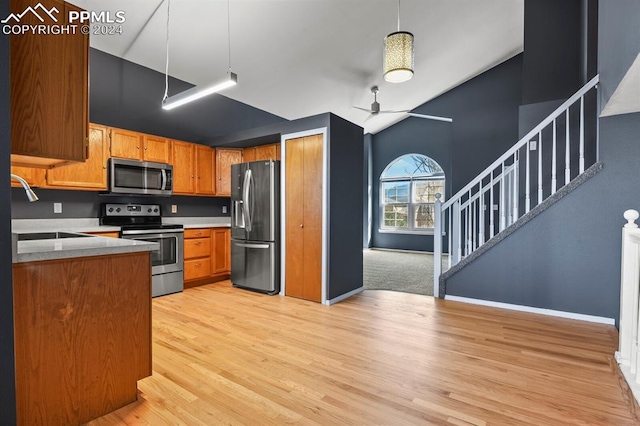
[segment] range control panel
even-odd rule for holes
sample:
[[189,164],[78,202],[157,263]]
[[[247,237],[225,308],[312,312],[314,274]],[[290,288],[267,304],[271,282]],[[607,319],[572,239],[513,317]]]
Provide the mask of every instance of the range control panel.
[[106,216],[123,216],[127,217],[150,216],[161,216],[161,210],[160,205],[129,204],[105,204],[103,214]]

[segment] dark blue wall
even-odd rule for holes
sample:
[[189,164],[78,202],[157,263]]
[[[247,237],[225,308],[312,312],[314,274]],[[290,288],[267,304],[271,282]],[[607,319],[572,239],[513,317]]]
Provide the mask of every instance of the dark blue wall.
[[[16,424],[15,397],[14,337],[13,311],[11,236],[11,209],[5,208],[11,204],[10,181],[9,175],[10,171],[10,84],[9,44],[9,36],[3,35],[0,38],[0,92],[0,205],[6,206],[0,210],[0,276],[4,278],[0,279],[0,417],[2,424],[11,425]],[[0,16],[4,17],[9,14],[9,1],[2,1],[0,5]]]
[[433,251],[433,237],[429,236],[383,233],[378,232],[380,212],[379,203],[379,178],[385,167],[397,157],[413,152],[426,155],[437,161],[444,169],[447,181],[446,197],[451,196],[465,185],[510,147],[518,141],[518,118],[521,95],[522,54],[511,59],[415,109],[419,113],[452,117],[453,123],[440,122],[415,118],[409,118],[373,136],[372,153],[373,197],[372,246],[377,247],[429,251]]
[[[640,198],[636,197],[640,171],[640,112],[600,119],[600,158],[605,166],[601,172],[447,280],[446,294],[601,316],[618,319],[619,307],[621,228],[625,222],[621,215],[628,209],[640,210]],[[640,20],[640,2],[633,0],[600,1],[599,28],[599,70],[601,77],[600,91],[603,98],[612,93],[640,50],[638,27]]]
[[582,86],[580,81],[582,38],[582,14],[583,0],[525,0],[524,29],[524,46],[522,104],[538,103],[558,99],[568,98]]
[[[164,74],[94,49],[90,50],[90,120],[95,123],[153,134],[186,141],[202,143],[208,139],[242,130],[285,121],[285,119],[228,98],[220,94],[214,94],[171,111],[162,111],[161,104],[165,86]],[[170,77],[170,96],[193,86],[188,83]]]
[[362,198],[358,195],[363,193],[363,143],[363,132],[362,128],[339,117],[331,114],[329,130],[329,168],[328,172],[329,192],[328,280],[329,278],[328,299],[333,299],[363,286],[362,213],[364,208]]
[[[161,206],[163,216],[180,217],[229,217],[229,213],[222,214],[222,206],[230,207],[230,197],[212,197],[178,196],[164,197],[107,195],[96,192],[84,191],[41,189],[34,189],[40,199],[37,203],[29,203],[22,188],[13,188],[11,192],[12,198],[11,210],[13,219],[49,219],[72,218],[98,218],[101,203],[130,203],[157,204]],[[60,214],[53,214],[53,202],[61,202],[64,211]],[[178,213],[170,214],[172,204],[178,205]]]

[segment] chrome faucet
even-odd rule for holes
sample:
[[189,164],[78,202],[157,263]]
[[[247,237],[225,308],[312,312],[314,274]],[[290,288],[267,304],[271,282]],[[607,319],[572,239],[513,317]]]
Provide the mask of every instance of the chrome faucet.
[[23,178],[19,176],[14,174],[10,174],[11,178],[16,180],[21,184],[24,189],[26,194],[29,201],[29,202],[33,202],[38,201],[38,197],[33,191],[27,182]]

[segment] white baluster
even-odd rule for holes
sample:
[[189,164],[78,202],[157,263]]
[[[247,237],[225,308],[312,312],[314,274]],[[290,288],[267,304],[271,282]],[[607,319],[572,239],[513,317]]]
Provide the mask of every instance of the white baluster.
[[437,298],[439,294],[439,279],[441,274],[442,254],[442,219],[441,202],[440,200],[441,196],[440,192],[435,194],[436,199],[434,205],[434,250],[433,269],[434,273],[433,278],[433,295]]
[[639,270],[638,267],[638,244],[632,241],[631,235],[637,232],[638,226],[634,223],[640,216],[637,210],[628,210],[624,212],[624,217],[628,222],[624,226],[622,233],[622,252],[620,304],[619,345],[619,350],[616,356],[619,363],[628,366],[632,369],[636,369],[637,351],[638,287]]
[[479,229],[479,246],[484,245],[485,231],[484,233],[485,227],[485,212],[484,214],[485,206],[485,198],[483,192],[482,179],[479,184],[479,195],[480,199],[479,208],[479,221],[478,225]]
[[542,203],[543,193],[542,170],[542,164],[543,166],[542,159],[543,159],[542,154],[542,132],[539,132],[538,137],[538,191],[537,204]]
[[452,205],[453,211],[453,225],[454,223],[453,231],[452,240],[453,238],[454,249],[450,250],[454,258],[452,262],[453,265],[457,264],[460,260],[462,255],[461,220],[461,214],[460,201],[459,199]]
[[494,186],[493,171],[492,169],[490,176],[490,197],[489,216],[490,214],[489,223],[489,234],[491,239],[494,235],[495,230],[494,229],[494,216],[495,216],[493,208],[494,204]]
[[566,130],[565,143],[566,147],[565,152],[565,185],[569,183],[571,179],[570,156],[570,133],[569,124],[570,126],[569,117],[569,108],[567,108],[566,113]]
[[525,213],[528,213],[530,210],[530,150],[531,146],[529,141],[526,147],[526,162],[525,185]]
[[469,194],[469,198],[467,203],[465,219],[466,219],[466,233],[465,238],[466,244],[466,249],[465,256],[468,256],[471,252],[471,208],[470,210],[471,203],[470,192]]
[[505,193],[505,182],[506,184],[505,168],[504,161],[501,166],[500,190],[499,211],[500,217],[499,230],[501,231],[505,229],[506,225],[506,219],[505,198],[506,194]]
[[472,240],[472,252],[476,250],[477,246],[477,241],[476,234],[477,236],[476,214],[476,210],[477,206],[473,204],[477,204],[478,203],[474,200],[475,201],[471,204],[472,218],[472,234],[471,232]]
[[553,121],[553,130],[552,153],[552,159],[551,182],[551,194],[555,194],[557,187],[557,156],[556,152],[557,142],[557,129],[556,118]]
[[584,139],[585,135],[584,118],[584,95],[580,99],[580,136],[579,159],[579,172],[580,174],[584,172],[585,163],[584,154],[584,145],[585,141]]
[[448,268],[451,268],[452,264],[452,257],[453,250],[452,241],[452,212],[453,206],[451,206],[447,209],[448,213],[448,251],[449,255],[448,256]]
[[519,208],[518,204],[519,204],[518,194],[519,188],[519,151],[514,152],[514,160],[513,195],[513,215],[514,221],[517,221],[519,217]]

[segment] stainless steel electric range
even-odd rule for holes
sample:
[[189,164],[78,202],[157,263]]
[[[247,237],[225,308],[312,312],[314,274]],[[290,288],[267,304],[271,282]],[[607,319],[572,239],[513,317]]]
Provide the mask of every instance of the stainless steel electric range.
[[182,225],[162,225],[161,209],[160,205],[132,204],[101,204],[100,225],[121,226],[120,238],[139,240],[158,243],[158,249],[151,252],[152,276],[152,297],[155,297],[183,291],[184,277],[184,230]]

